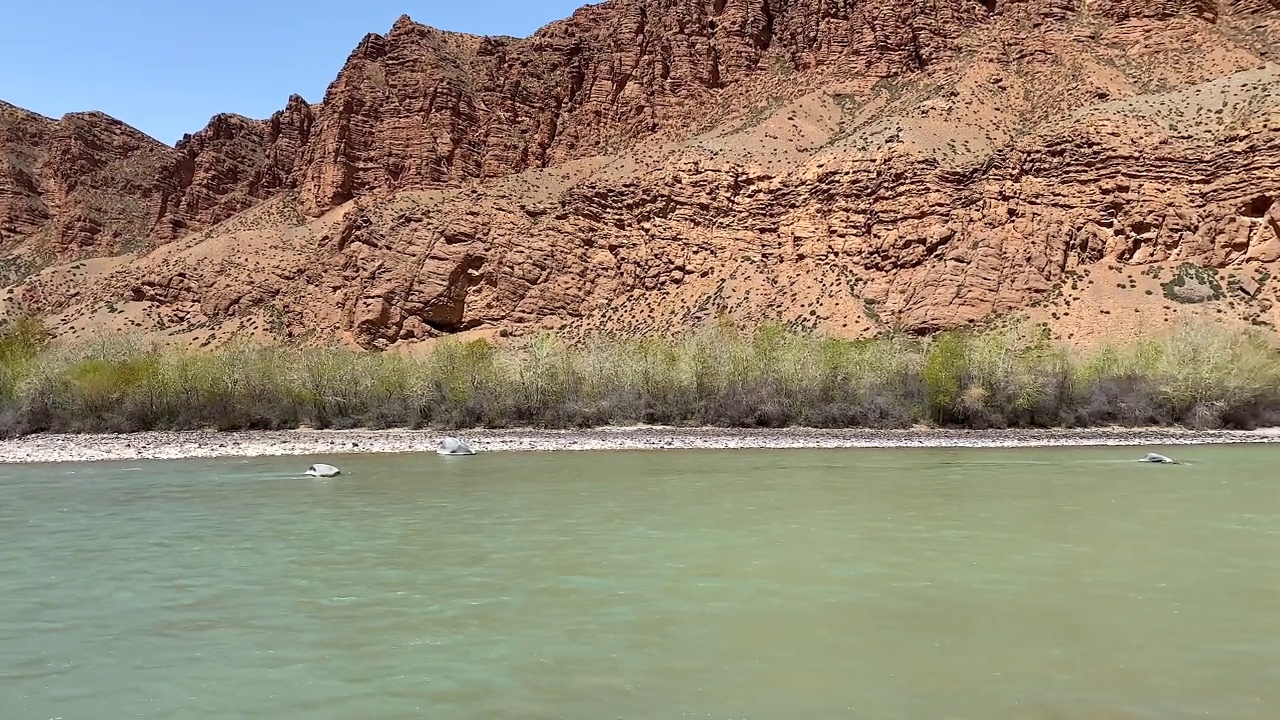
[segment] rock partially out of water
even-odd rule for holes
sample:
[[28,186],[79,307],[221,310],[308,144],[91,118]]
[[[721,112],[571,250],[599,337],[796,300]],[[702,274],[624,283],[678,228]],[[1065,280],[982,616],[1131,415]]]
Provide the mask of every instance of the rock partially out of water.
[[318,463],[309,467],[304,475],[315,477],[331,477],[339,475],[342,472],[336,467],[328,464]]
[[436,454],[445,455],[474,455],[475,451],[469,445],[455,437],[445,437],[441,442]]

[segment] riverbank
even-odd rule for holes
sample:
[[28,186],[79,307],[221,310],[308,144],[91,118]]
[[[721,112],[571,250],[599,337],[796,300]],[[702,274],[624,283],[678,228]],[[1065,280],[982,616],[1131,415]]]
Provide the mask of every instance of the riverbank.
[[[618,427],[587,430],[478,430],[456,433],[480,452],[515,452],[695,449],[894,448],[1060,447],[1065,446],[1169,446],[1178,445],[1280,442],[1280,428],[1246,431],[1195,431],[1163,428],[1139,429],[1006,430],[1000,431],[918,429],[906,430],[825,430],[801,428],[770,430],[742,430],[711,428]],[[121,434],[41,434],[0,441],[0,464],[160,459],[279,456],[332,456],[346,454],[432,452],[445,434],[434,431],[398,430],[292,430],[236,432],[152,432]]]

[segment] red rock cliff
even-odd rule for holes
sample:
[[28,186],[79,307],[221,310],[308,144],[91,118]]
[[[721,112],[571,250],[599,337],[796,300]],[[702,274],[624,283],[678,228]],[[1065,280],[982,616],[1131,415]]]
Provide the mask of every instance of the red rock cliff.
[[[95,114],[48,121],[8,107],[0,132],[7,165],[0,169],[0,227],[7,245],[40,246],[62,255],[114,249],[128,238],[164,245],[150,255],[68,293],[65,279],[39,278],[21,287],[26,303],[78,319],[118,301],[137,303],[159,327],[262,329],[268,315],[277,335],[339,334],[371,348],[472,328],[570,322],[576,333],[678,327],[720,311],[857,333],[895,327],[927,331],[1052,301],[1043,315],[1064,329],[1128,302],[1139,316],[1169,309],[1165,293],[1139,286],[1126,267],[1191,264],[1229,272],[1250,289],[1280,258],[1280,106],[1276,0],[1100,0],[618,0],[582,9],[526,39],[473,37],[437,31],[402,17],[387,35],[366,35],[317,106],[296,97],[267,122],[223,114],[172,150]],[[1105,268],[1136,293],[1122,301],[1082,286],[1078,275]],[[1272,322],[1269,289],[1256,289],[1230,311],[1256,323]]]

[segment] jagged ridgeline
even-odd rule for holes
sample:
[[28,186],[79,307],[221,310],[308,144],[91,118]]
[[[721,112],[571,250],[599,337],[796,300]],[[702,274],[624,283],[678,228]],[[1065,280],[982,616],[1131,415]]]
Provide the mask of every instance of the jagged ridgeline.
[[1276,0],[1044,1],[615,0],[580,10],[524,39],[476,37],[438,31],[402,18],[384,35],[365,36],[319,103],[294,96],[268,120],[221,115],[171,148],[99,112],[52,119],[0,104],[0,273],[5,313],[38,315],[63,338],[124,329],[210,347],[234,338],[305,343],[339,339],[372,349],[470,331],[520,335],[541,327],[575,337],[681,331],[722,315],[851,337],[897,332],[929,333],[1020,310],[1068,344],[1089,344],[1106,335],[1139,336],[1190,316],[1270,329],[1277,320],[1271,277],[1280,258],[1280,4]]

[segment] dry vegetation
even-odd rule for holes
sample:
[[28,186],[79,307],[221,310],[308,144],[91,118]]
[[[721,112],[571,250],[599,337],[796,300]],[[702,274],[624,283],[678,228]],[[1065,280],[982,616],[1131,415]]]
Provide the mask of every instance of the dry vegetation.
[[575,427],[641,423],[728,426],[903,427],[918,423],[975,428],[1179,424],[1201,428],[1258,426],[1280,419],[1280,355],[1267,338],[1211,325],[1186,325],[1162,338],[1078,356],[1046,339],[1044,332],[1025,326],[942,334],[926,340],[899,336],[851,342],[768,326],[748,336],[721,322],[678,340],[611,340],[571,348],[546,335],[509,348],[480,341],[446,341],[425,358],[325,349],[241,347],[209,352],[176,351],[117,336],[73,345],[50,343],[39,322],[19,321],[0,338],[0,425],[5,433],[119,431],[157,429],[335,427]]

